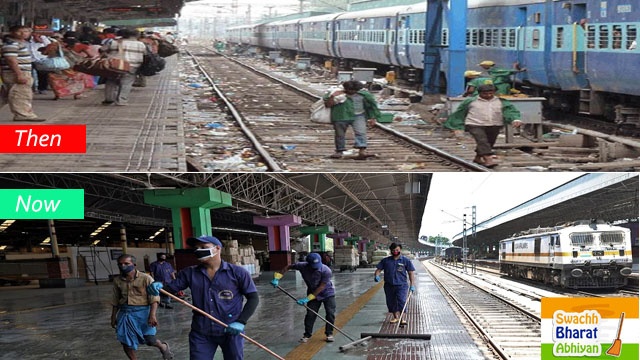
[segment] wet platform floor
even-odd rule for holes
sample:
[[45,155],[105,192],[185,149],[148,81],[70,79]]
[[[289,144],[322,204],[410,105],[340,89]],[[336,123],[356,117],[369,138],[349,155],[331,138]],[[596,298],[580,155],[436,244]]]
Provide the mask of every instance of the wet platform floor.
[[[359,346],[342,353],[338,348],[352,341],[338,332],[334,332],[335,343],[324,342],[324,324],[320,319],[316,320],[313,337],[305,345],[298,342],[303,334],[304,309],[282,292],[269,284],[273,274],[267,271],[255,280],[260,296],[260,305],[245,328],[247,335],[286,359],[346,359],[486,359],[485,355],[465,328],[422,266],[416,261],[418,280],[417,292],[408,305],[407,313],[409,324],[405,329],[400,328],[397,333],[432,334],[431,340],[375,338],[365,346]],[[0,287],[0,359],[127,359],[110,325],[112,283],[97,284],[87,283],[83,288],[43,289],[35,287]],[[382,286],[373,282],[373,268],[348,272],[335,271],[333,279],[337,292],[336,299],[337,303],[336,326],[352,338],[359,339],[361,333],[393,333],[395,329],[390,326]],[[173,303],[174,309],[158,309],[158,338],[169,343],[178,360],[189,359],[188,338],[192,311],[182,304]],[[281,282],[281,286],[296,297],[305,296],[305,285],[297,272],[289,272]],[[274,359],[269,354],[249,342],[245,342],[245,359]],[[138,351],[138,359],[162,359],[156,348],[141,346]],[[219,351],[214,359],[223,359]],[[319,314],[325,316],[322,307]]]

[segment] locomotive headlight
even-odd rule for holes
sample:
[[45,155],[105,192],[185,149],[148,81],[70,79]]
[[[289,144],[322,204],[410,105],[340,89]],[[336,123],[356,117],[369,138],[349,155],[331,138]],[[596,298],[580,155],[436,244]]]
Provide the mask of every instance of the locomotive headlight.
[[571,276],[578,278],[583,276],[583,271],[581,269],[577,268],[571,270]]

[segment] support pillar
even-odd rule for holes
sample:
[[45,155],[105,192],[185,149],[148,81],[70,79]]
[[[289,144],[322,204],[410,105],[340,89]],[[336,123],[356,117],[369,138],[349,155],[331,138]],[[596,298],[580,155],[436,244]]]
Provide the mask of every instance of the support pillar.
[[290,226],[298,226],[303,223],[301,217],[294,215],[280,215],[267,217],[254,216],[253,220],[255,225],[261,225],[267,227],[268,231],[268,246],[269,252],[270,270],[277,271],[291,264],[292,260],[291,257]]
[[[466,40],[467,18],[467,0],[449,1],[450,8],[448,13],[449,35],[449,56],[448,67],[446,71],[447,81],[447,96],[451,97],[458,96],[464,92],[464,78],[463,74],[466,69]],[[436,0],[429,0],[430,3]]]
[[340,246],[344,245],[344,239],[352,236],[351,235],[349,232],[342,232],[338,233],[328,234],[327,236],[333,239],[334,239],[334,245]]
[[325,225],[323,226],[314,226],[304,227],[300,228],[300,232],[305,235],[310,235],[310,252],[324,252],[333,250],[332,246],[328,246],[326,245],[332,245],[332,240],[330,244],[328,244],[327,235],[334,232],[334,226]]
[[211,188],[190,188],[186,189],[170,189],[144,190],[144,199],[145,203],[170,208],[172,213],[172,218],[175,249],[183,249],[187,248],[186,239],[190,237],[197,237],[203,235],[211,235],[211,219],[210,210],[218,208],[228,207],[232,205],[231,195],[227,193]]
[[125,224],[120,224],[120,228],[119,232],[120,236],[120,242],[121,240],[123,254],[127,254],[128,252],[128,247],[126,233],[126,229],[124,225]]
[[59,248],[55,227],[54,220],[50,219],[48,221],[48,226],[50,235],[52,251],[52,254],[54,258],[59,258]]
[[370,241],[366,239],[362,239],[357,242],[358,250],[360,252],[366,252],[367,250],[367,245],[369,242]]
[[362,238],[359,236],[353,236],[351,237],[345,238],[344,240],[347,245],[355,246]]

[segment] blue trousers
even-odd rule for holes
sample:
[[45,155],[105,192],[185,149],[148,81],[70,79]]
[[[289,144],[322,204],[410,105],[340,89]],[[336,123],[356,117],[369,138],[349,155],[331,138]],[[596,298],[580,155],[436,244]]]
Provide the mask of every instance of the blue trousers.
[[224,360],[243,360],[243,352],[244,338],[239,335],[222,335],[218,336],[210,335],[205,335],[192,329],[189,334],[190,360],[212,360],[218,347],[220,347],[222,351]]
[[404,306],[406,301],[409,288],[407,284],[399,285],[392,285],[385,282],[384,287],[385,294],[387,307],[389,312],[393,313],[397,312],[401,312]]

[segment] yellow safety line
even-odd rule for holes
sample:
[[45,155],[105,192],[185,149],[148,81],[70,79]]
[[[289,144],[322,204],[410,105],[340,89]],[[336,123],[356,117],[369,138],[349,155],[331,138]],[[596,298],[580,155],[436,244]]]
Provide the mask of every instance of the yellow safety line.
[[[285,357],[286,359],[305,360],[310,360],[327,344],[324,340],[324,325],[314,333],[307,343],[302,343],[289,352]],[[338,314],[336,316],[335,326],[341,329],[366,305],[381,287],[383,283],[381,282],[372,287],[349,306]],[[344,336],[338,332],[334,332],[334,336]],[[352,336],[355,336],[355,334],[346,333]],[[323,322],[317,318],[316,323],[319,321]]]

